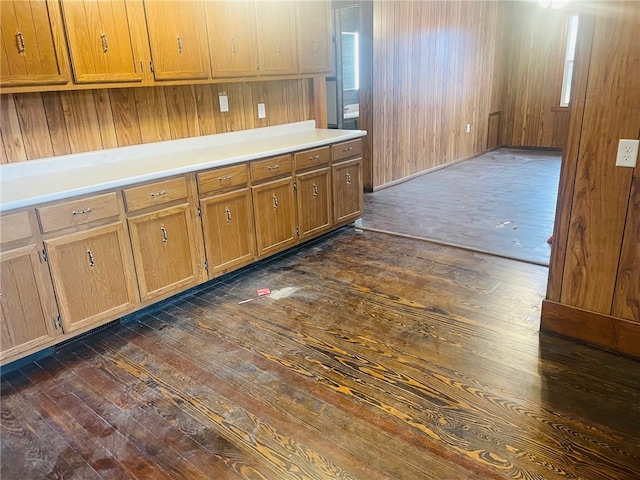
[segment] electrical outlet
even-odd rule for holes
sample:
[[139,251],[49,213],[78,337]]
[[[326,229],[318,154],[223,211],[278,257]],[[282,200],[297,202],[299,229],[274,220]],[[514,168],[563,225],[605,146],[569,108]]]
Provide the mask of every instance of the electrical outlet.
[[258,113],[258,117],[259,119],[263,119],[266,118],[266,108],[265,103],[258,103],[257,107]]
[[228,96],[227,96],[226,92],[222,92],[219,94],[219,98],[220,112],[228,112],[229,110]]
[[620,139],[617,153],[616,162],[616,166],[634,168],[636,165],[640,141],[635,139]]

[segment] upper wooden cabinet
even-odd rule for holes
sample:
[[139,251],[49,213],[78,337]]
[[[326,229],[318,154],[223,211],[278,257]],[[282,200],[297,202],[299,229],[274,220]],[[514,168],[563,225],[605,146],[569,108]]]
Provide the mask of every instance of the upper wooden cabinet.
[[298,60],[300,73],[327,73],[332,71],[331,52],[331,28],[330,23],[331,5],[329,1],[299,1],[297,18],[298,38]]
[[0,81],[3,87],[12,86],[66,85],[70,79],[64,48],[65,44],[58,5],[52,0],[13,1],[3,0],[0,3],[0,19],[2,50],[0,57]]
[[297,3],[290,1],[257,0],[256,5],[257,22],[259,43],[259,66],[261,75],[273,75],[294,74],[298,73],[298,66],[296,34],[296,10]]
[[130,26],[136,23],[134,10],[139,6],[136,2],[121,0],[63,0],[61,4],[75,83],[143,82],[141,59],[137,59],[136,44]]
[[190,80],[207,79],[210,75],[210,68],[207,47],[207,33],[204,3],[200,1],[169,1],[147,0],[144,3],[147,27],[152,58],[154,79],[163,81],[176,80]]
[[258,43],[255,7],[255,1],[205,1],[210,56],[213,77],[258,76]]

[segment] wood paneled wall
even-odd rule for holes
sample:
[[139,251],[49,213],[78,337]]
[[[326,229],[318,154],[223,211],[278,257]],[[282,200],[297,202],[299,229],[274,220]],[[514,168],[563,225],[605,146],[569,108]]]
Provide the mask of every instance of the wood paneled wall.
[[[314,108],[314,102],[326,102],[322,92],[314,92],[314,78],[256,82],[72,91],[0,95],[0,163],[17,162],[74,153],[249,129],[311,119],[327,107]],[[220,113],[218,96],[219,92],[227,92],[230,112]],[[267,116],[264,120],[257,117],[257,105],[260,101],[266,103]]]
[[559,108],[562,83],[563,64],[566,45],[566,27],[568,15],[574,11],[569,7],[558,10],[541,8],[536,2],[501,2],[502,15],[502,23],[500,27],[504,43],[501,57],[503,62],[496,70],[496,79],[501,85],[493,90],[502,92],[501,121],[501,144],[513,146],[548,147],[563,148],[567,140],[569,115],[568,108]]
[[[373,46],[371,71],[362,74],[370,76],[370,92],[360,92],[366,108],[361,111],[362,124],[370,129],[371,181],[374,188],[437,166],[482,152],[486,147],[488,120],[490,109],[499,4],[491,1],[396,1],[374,0],[372,6],[372,30]],[[466,124],[471,123],[471,133],[465,133]]]
[[593,11],[584,13],[581,23],[573,86],[572,112],[569,141],[563,160],[546,306],[542,319],[542,328],[584,340],[640,357],[640,165],[634,169],[615,167],[615,160],[619,138],[640,139],[640,48],[637,37],[640,26],[640,9],[634,1],[600,1]]

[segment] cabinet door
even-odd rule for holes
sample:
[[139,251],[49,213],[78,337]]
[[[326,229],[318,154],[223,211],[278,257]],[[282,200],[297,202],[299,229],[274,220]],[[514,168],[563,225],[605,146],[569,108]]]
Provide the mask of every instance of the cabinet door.
[[296,17],[296,3],[291,1],[257,0],[257,13],[260,66],[260,75],[269,75],[296,74],[298,69],[297,56],[296,27],[295,23]]
[[297,197],[299,230],[301,239],[313,236],[326,230],[332,225],[331,203],[330,168],[329,167],[297,175],[296,179],[297,185]]
[[259,256],[264,256],[281,250],[296,243],[294,195],[293,194],[293,179],[290,177],[253,187],[253,198],[256,226],[257,246]]
[[0,258],[0,344],[2,348],[0,355],[0,361],[9,360],[33,348],[48,342],[56,336],[54,327],[57,315],[50,276],[46,264],[40,262],[38,245],[29,245],[24,247],[1,253]]
[[333,165],[333,183],[334,219],[336,224],[343,223],[359,218],[362,213],[362,197],[363,193],[362,182],[362,158],[357,158]]
[[332,71],[331,54],[331,26],[330,22],[331,8],[330,2],[326,1],[311,0],[297,2],[298,8],[298,54],[300,73],[327,73]]
[[204,199],[200,201],[206,253],[210,278],[247,264],[253,261],[256,257],[253,213],[250,190],[246,188],[241,190]]
[[183,289],[198,282],[198,269],[195,242],[195,232],[188,204],[178,206],[139,216],[128,219],[135,263],[141,297],[143,301]]
[[208,55],[204,5],[202,1],[169,1],[145,0],[145,12],[153,62],[154,79],[159,80],[172,80],[205,79],[209,78],[210,74]]
[[126,239],[123,224],[117,223],[45,241],[52,276],[65,333],[97,325],[127,312],[135,306],[136,298],[133,281],[134,274],[128,260]]
[[64,53],[64,42],[56,4],[45,0],[17,1],[1,0],[0,5],[0,12],[2,51],[0,59],[1,86],[63,84],[68,83],[69,79]]
[[62,0],[62,8],[71,57],[74,77],[77,83],[121,82],[142,82],[142,72],[138,67],[134,53],[132,35],[130,29],[126,0]]
[[205,1],[211,64],[214,77],[258,76],[257,62],[259,57],[258,48],[255,5],[255,1]]

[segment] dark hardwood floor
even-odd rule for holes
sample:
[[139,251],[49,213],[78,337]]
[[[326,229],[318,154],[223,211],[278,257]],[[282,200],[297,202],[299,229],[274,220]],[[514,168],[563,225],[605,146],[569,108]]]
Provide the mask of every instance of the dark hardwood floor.
[[[2,375],[1,479],[73,478],[78,479],[387,479],[640,479],[640,363],[538,332],[539,311],[546,284],[547,268],[414,240],[347,228],[316,242],[136,314],[128,321],[68,346],[54,354]],[[272,295],[239,305],[263,287],[271,288]]]
[[559,151],[501,148],[374,193],[365,194],[362,228],[424,239],[548,266],[551,247],[546,243],[553,230],[561,159]]

